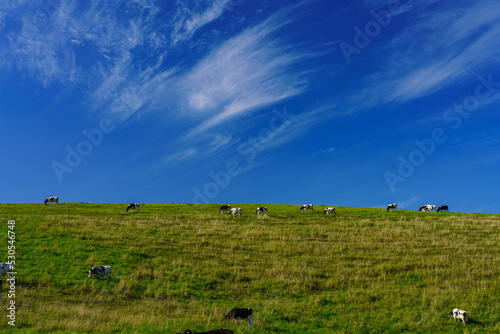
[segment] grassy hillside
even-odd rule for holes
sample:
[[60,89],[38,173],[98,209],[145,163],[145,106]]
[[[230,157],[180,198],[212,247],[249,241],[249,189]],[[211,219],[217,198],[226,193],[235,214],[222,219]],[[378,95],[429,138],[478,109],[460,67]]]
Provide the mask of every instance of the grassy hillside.
[[[125,204],[62,203],[58,205],[28,204],[0,204],[0,259],[7,261],[8,221],[15,220],[17,274],[16,281],[16,326],[13,333],[178,333],[187,328],[200,331],[224,327],[242,333],[500,333],[500,276],[500,216],[451,213],[424,213],[405,211],[387,213],[383,210],[337,207],[338,216],[322,217],[319,205],[314,213],[299,213],[298,206],[269,205],[269,218],[255,218],[255,205],[241,205],[244,216],[240,219],[218,214],[218,205],[202,204],[143,204],[139,213],[125,213]],[[235,324],[221,317],[233,307],[251,307],[254,311],[254,327],[242,321]],[[112,280],[89,278],[87,272],[93,265],[111,265]],[[4,275],[0,332],[11,332],[7,316],[7,283]],[[467,326],[454,322],[447,314],[455,307],[467,310],[471,320]]]

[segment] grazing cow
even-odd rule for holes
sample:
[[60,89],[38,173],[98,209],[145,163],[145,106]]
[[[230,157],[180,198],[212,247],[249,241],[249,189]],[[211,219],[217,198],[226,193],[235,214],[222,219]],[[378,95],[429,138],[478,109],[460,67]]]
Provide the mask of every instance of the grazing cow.
[[132,203],[128,205],[126,211],[127,213],[130,210],[136,209],[137,212],[139,212],[139,208],[140,204],[138,203]]
[[227,319],[234,319],[235,323],[237,323],[237,320],[242,320],[247,319],[249,324],[253,326],[252,316],[253,312],[251,308],[233,308],[229,313],[224,316]]
[[52,196],[54,197],[47,197],[44,202],[45,205],[49,204],[54,203],[58,204],[58,197]]
[[111,267],[109,266],[95,266],[90,270],[89,271],[89,276],[87,277],[91,277],[93,275],[98,277],[96,278],[100,278],[100,276],[105,276],[106,274],[108,282],[110,279]]
[[308,209],[311,209],[309,210],[314,211],[313,206],[313,204],[303,204],[299,210],[300,211],[305,210],[306,213]]
[[231,205],[222,205],[219,210],[220,210],[221,215],[224,211],[228,211],[231,210]]
[[326,214],[328,217],[329,213],[333,213],[335,216],[336,212],[334,207],[327,207],[329,208],[325,208],[323,214],[324,215]]
[[232,330],[221,328],[223,329],[214,330],[205,332],[201,332],[193,333],[191,330],[187,329],[182,333],[185,334],[233,334],[233,332]]
[[451,313],[450,311],[449,316],[454,318],[456,322],[458,320],[459,322],[461,319],[464,325],[467,323],[468,323],[468,315],[466,311],[455,308]]
[[397,211],[397,206],[399,206],[395,203],[392,203],[388,205],[387,208],[386,212],[394,210]]
[[420,206],[419,211],[435,211],[436,207],[436,205],[431,205],[427,204],[429,205],[424,205]]
[[14,268],[13,264],[6,262],[8,263],[0,263],[0,279],[4,274],[8,274],[9,277],[11,277],[11,273],[12,273]]
[[437,212],[445,212],[443,211],[449,212],[448,205],[442,205],[438,207]]
[[265,215],[263,216],[267,216],[267,209],[269,208],[265,207],[258,207],[256,211],[256,215],[259,216],[260,216],[261,213]]
[[240,218],[242,214],[241,212],[241,208],[234,208],[230,209],[230,210],[228,215],[232,215],[234,218],[234,216],[237,212]]

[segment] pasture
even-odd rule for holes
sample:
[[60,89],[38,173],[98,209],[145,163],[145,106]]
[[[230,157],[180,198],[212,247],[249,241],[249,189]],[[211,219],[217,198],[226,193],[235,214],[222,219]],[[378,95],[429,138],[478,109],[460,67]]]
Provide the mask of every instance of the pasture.
[[[260,204],[268,206],[268,216],[257,218],[254,211],[258,205],[231,204],[242,209],[242,219],[220,214],[216,204],[141,204],[140,212],[125,212],[127,204],[60,203],[45,206],[41,204],[0,204],[1,263],[7,261],[7,221],[16,220],[16,328],[9,327],[6,308],[8,304],[6,276],[3,280],[0,333],[181,333],[188,328],[195,332],[225,327],[240,333],[500,333],[500,215],[404,211],[387,212],[383,209],[336,207],[337,215],[322,216],[324,206],[315,203],[315,212],[299,212],[299,205]],[[234,307],[249,307],[253,309],[253,328],[245,321],[234,322],[223,320],[223,315]],[[111,265],[111,281],[88,277],[88,270],[96,265]],[[455,307],[466,310],[471,318],[467,327],[447,315]]]

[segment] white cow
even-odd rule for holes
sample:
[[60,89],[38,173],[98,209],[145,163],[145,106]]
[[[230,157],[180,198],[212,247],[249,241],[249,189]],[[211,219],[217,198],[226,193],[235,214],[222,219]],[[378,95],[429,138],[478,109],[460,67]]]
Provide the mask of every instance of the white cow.
[[313,204],[303,204],[299,210],[300,211],[305,210],[306,213],[308,209],[311,209],[309,210],[314,211],[313,206]]
[[230,209],[230,210],[228,215],[232,215],[234,217],[236,213],[237,213],[240,218],[242,214],[241,211],[243,210],[240,208],[234,208]]
[[44,202],[45,205],[54,203],[58,204],[58,197],[53,196],[51,197],[47,197],[45,201]]
[[325,208],[323,214],[324,215],[326,214],[328,217],[329,213],[334,213],[332,214],[336,215],[336,212],[334,207],[327,207],[329,208]]
[[111,268],[110,266],[102,266],[98,265],[100,266],[95,266],[90,270],[89,271],[89,276],[87,277],[91,277],[93,275],[98,277],[96,278],[100,278],[100,276],[102,276],[106,275],[109,282],[110,278]]
[[468,323],[468,315],[466,311],[455,308],[451,313],[450,311],[449,316],[454,318],[456,322],[458,320],[459,322],[461,319],[464,325],[467,323]]
[[432,205],[426,204],[428,205],[424,205],[420,206],[419,211],[435,211],[436,209],[436,205]]
[[264,214],[264,216],[267,216],[267,209],[269,208],[265,207],[258,207],[256,211],[256,215],[259,216],[261,215],[259,214]]
[[392,203],[388,205],[387,208],[386,212],[394,210],[397,211],[397,206],[399,206],[395,203]]

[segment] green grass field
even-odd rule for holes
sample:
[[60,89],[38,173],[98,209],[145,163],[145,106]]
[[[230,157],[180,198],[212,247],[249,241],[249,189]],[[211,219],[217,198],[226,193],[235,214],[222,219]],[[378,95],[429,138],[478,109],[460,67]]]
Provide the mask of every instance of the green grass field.
[[[232,205],[243,207],[243,217],[239,219],[219,214],[216,204],[142,204],[140,212],[125,212],[126,204],[63,203],[58,205],[28,204],[0,204],[1,226],[0,261],[8,261],[8,220],[15,220],[16,282],[15,287],[16,327],[9,326],[7,282],[3,276],[0,333],[179,333],[188,328],[196,332],[224,327],[242,333],[500,333],[500,215],[449,213],[426,213],[410,211],[389,212],[379,209],[337,207],[337,216],[321,216],[323,206],[318,205],[315,212],[299,213],[298,206],[269,204],[269,216],[261,219],[255,216],[256,205]],[[221,317],[233,307],[251,307],[254,312],[254,326],[250,327],[246,321],[230,322]],[[88,270],[95,265],[111,265],[111,280],[88,278]],[[468,311],[471,322],[466,326],[447,316],[455,306]]]

